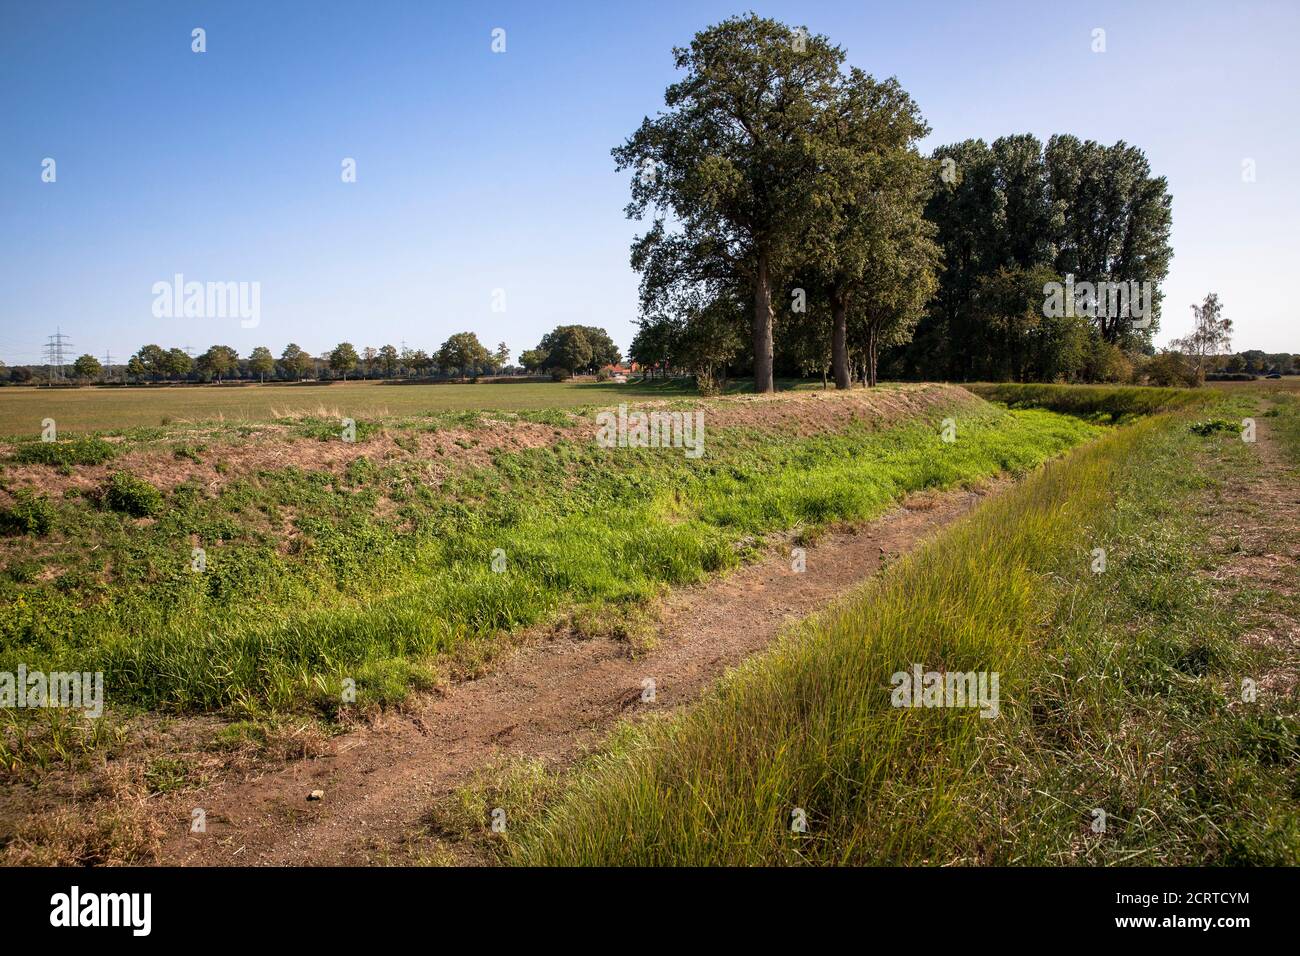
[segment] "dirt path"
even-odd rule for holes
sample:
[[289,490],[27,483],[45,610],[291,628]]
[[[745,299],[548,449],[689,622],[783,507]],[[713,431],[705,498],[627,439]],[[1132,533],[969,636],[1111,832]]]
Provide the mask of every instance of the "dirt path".
[[[806,572],[794,573],[787,555],[779,555],[704,585],[675,592],[666,600],[659,623],[657,647],[634,659],[626,642],[613,639],[561,640],[526,645],[496,664],[490,676],[454,685],[441,695],[428,695],[406,713],[387,715],[374,724],[333,740],[320,757],[294,761],[253,777],[221,783],[183,798],[158,862],[191,865],[351,865],[391,861],[393,849],[418,828],[431,807],[479,769],[505,757],[526,756],[567,762],[621,718],[649,708],[662,711],[691,701],[732,666],[767,645],[787,624],[813,613],[878,570],[881,564],[966,513],[995,489],[996,485],[975,491],[960,490],[914,496],[888,514],[854,531],[828,534],[807,551]],[[207,833],[189,834],[189,807],[205,809]],[[655,702],[641,702],[644,678],[655,681]],[[323,789],[325,799],[308,802],[309,792]]]
[[[1270,418],[1260,413],[1256,418],[1256,441],[1253,448],[1262,468],[1242,470],[1226,465],[1219,470],[1225,485],[1206,505],[1219,520],[1219,543],[1226,553],[1214,576],[1228,586],[1228,592],[1246,587],[1266,592],[1270,597],[1255,614],[1256,619],[1244,640],[1249,644],[1268,648],[1276,654],[1273,668],[1257,679],[1262,694],[1295,695],[1300,684],[1300,624],[1296,623],[1300,606],[1300,484],[1295,479],[1295,468],[1276,439]],[[1269,410],[1274,404],[1265,398],[1261,411]]]

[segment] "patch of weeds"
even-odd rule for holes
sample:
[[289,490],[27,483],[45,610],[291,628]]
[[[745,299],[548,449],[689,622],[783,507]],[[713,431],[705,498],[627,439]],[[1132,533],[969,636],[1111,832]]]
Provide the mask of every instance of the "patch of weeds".
[[26,584],[34,582],[43,569],[43,564],[35,560],[17,560],[6,568],[4,574],[11,581],[18,584]]
[[183,761],[173,758],[157,758],[151,762],[144,772],[145,783],[150,793],[161,794],[183,790],[189,783],[189,773]]
[[53,525],[55,514],[54,509],[47,496],[35,494],[27,488],[17,494],[15,503],[11,507],[0,508],[0,535],[19,535],[30,534],[39,536],[47,534]]
[[161,511],[163,504],[163,497],[160,491],[148,482],[126,471],[118,471],[109,478],[104,490],[103,499],[106,506],[111,510],[127,514],[133,517],[153,517]]
[[1195,434],[1205,436],[1220,432],[1236,432],[1240,430],[1240,423],[1221,418],[1214,418],[1194,422],[1189,425],[1189,429]]
[[402,704],[413,690],[429,690],[436,685],[436,673],[429,667],[418,662],[400,658],[383,658],[364,662],[355,668],[355,674],[330,681],[317,695],[315,703],[322,713],[330,719],[339,719],[345,716],[372,713]]
[[518,758],[480,771],[430,813],[429,824],[435,832],[458,841],[486,843],[494,849],[503,849],[513,830],[524,829],[539,819],[548,800],[558,792],[560,775],[549,768],[543,760]]
[[475,430],[484,426],[484,413],[479,410],[466,410],[464,411],[436,413],[435,418],[435,423],[446,428],[459,428],[469,430]]
[[344,472],[342,483],[348,486],[357,487],[369,484],[375,480],[379,473],[379,468],[371,459],[364,457],[359,457],[348,463]]
[[24,464],[44,464],[63,469],[76,465],[90,466],[105,463],[117,454],[114,445],[97,437],[79,437],[71,440],[47,442],[37,441],[23,443],[17,446],[10,460]]
[[248,747],[258,750],[265,749],[270,739],[269,726],[264,721],[254,720],[241,720],[232,723],[222,728],[213,739],[212,748],[218,750],[239,750]]
[[201,453],[207,451],[208,447],[206,444],[199,444],[195,445],[185,444],[181,444],[176,446],[173,450],[174,457],[178,459],[187,459],[197,463],[202,463]]
[[627,643],[634,653],[644,653],[652,649],[658,643],[654,626],[656,618],[651,609],[644,604],[631,602],[611,602],[580,605],[569,614],[569,626],[574,635],[582,639],[606,638]]
[[567,427],[570,423],[571,417],[568,412],[557,408],[534,410],[522,410],[516,414],[519,420],[558,428]]

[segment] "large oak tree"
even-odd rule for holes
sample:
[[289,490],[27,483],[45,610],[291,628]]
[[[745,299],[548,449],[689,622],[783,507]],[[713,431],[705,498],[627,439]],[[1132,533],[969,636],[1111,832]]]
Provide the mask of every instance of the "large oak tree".
[[640,220],[654,206],[653,226],[633,244],[633,266],[642,272],[643,314],[656,313],[665,289],[677,284],[701,283],[724,288],[733,278],[746,284],[751,299],[754,378],[756,391],[773,392],[773,292],[800,266],[802,240],[817,197],[820,121],[835,100],[844,54],[824,37],[792,29],[774,20],[752,16],[732,18],[697,33],[689,47],[674,49],[676,64],[686,75],[665,92],[666,111],[644,120],[639,129],[613,153],[620,169],[635,170],[628,216]]

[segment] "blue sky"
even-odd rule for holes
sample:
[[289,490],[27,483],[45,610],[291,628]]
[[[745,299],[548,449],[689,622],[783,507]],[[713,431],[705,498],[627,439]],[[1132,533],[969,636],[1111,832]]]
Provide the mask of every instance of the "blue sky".
[[[1236,325],[1235,348],[1300,351],[1290,279],[1297,253],[1300,61],[1300,3],[946,3],[478,3],[0,2],[0,359],[10,363],[38,361],[44,341],[58,327],[83,351],[121,359],[144,344],[281,348],[292,340],[316,355],[339,342],[433,349],[452,332],[473,329],[490,348],[503,339],[516,355],[562,321],[605,326],[624,348],[635,331],[637,278],[628,265],[627,174],[616,173],[608,152],[662,104],[663,89],[675,78],[670,49],[707,24],[749,9],[831,36],[856,64],[878,76],[897,75],[934,130],[924,146],[1017,132],[1127,141],[1143,148],[1174,194],[1173,258],[1160,341],[1188,330],[1191,303],[1217,290]],[[260,282],[261,325],[245,330],[236,319],[154,318],[152,286],[178,273],[191,280]],[[194,27],[207,31],[207,53],[190,52]],[[341,162],[357,162],[357,183],[341,183]],[[491,52],[491,31],[506,30],[506,53]],[[1106,53],[1092,53],[1092,30],[1106,29]],[[45,157],[57,162],[57,182],[40,181]],[[1242,160],[1255,160],[1256,182],[1242,182]],[[505,291],[505,313],[492,310],[495,289]]]

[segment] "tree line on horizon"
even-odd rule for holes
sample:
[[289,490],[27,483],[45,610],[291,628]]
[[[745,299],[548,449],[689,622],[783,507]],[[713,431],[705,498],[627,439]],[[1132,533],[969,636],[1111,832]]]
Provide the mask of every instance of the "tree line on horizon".
[[[347,341],[316,357],[295,343],[288,344],[277,359],[267,346],[256,347],[243,359],[231,346],[215,345],[196,357],[181,348],[144,345],[121,368],[127,380],[139,383],[186,382],[221,382],[230,378],[259,380],[304,381],[330,376],[345,380],[351,375],[363,378],[411,378],[454,377],[463,379],[525,371],[531,373],[549,372],[556,381],[621,363],[621,353],[605,329],[590,326],[563,325],[544,335],[538,346],[521,354],[519,366],[511,365],[511,352],[504,341],[490,352],[473,332],[454,333],[434,352],[385,345],[358,350]],[[71,363],[71,377],[79,383],[103,381],[107,371],[98,358],[86,353]],[[40,380],[40,370],[46,369],[47,381],[55,379],[47,366],[14,366],[5,378],[17,385]]]

